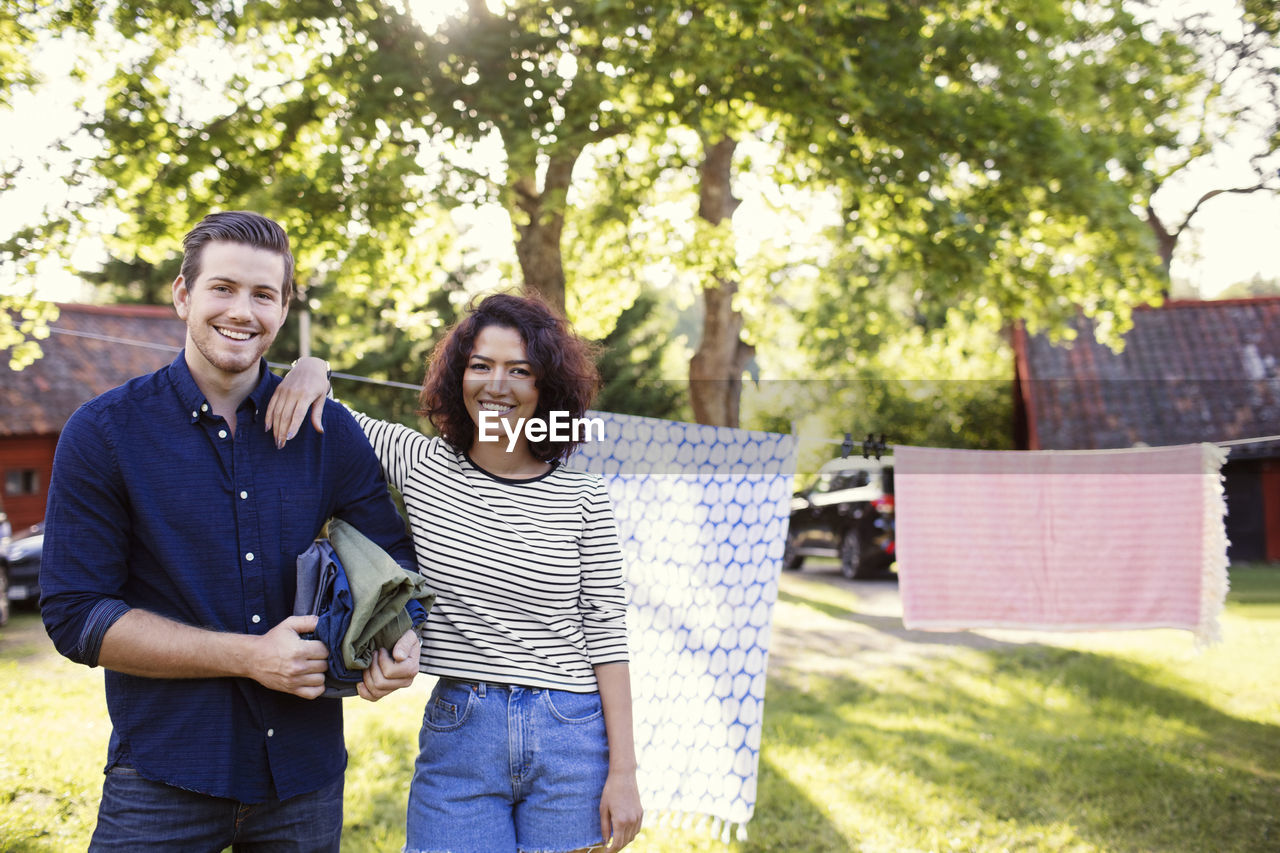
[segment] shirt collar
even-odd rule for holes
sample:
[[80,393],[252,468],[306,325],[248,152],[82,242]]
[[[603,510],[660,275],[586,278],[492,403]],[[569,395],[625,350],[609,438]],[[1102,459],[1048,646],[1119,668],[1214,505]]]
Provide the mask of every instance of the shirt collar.
[[[185,360],[185,350],[181,350],[169,367],[169,372],[174,389],[192,423],[196,422],[202,417],[211,414],[212,408],[207,399],[196,383]],[[259,359],[259,381],[241,406],[250,405],[253,409],[255,421],[265,408],[280,379],[269,370],[265,359]]]

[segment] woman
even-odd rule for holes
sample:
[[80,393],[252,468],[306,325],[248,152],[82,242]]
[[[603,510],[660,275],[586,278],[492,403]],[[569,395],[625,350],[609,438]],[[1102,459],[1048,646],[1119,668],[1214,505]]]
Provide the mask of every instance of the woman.
[[[475,304],[434,350],[420,396],[420,410],[442,434],[437,438],[357,414],[389,480],[404,496],[422,572],[438,595],[424,634],[420,670],[440,677],[426,708],[409,800],[406,851],[521,851],[620,850],[636,836],[643,818],[636,780],[620,546],[607,492],[600,477],[562,466],[576,442],[551,440],[527,425],[583,416],[599,382],[589,347],[540,300],[496,293]],[[292,435],[310,406],[315,421],[329,384],[323,360],[300,359],[267,409],[266,428]]]

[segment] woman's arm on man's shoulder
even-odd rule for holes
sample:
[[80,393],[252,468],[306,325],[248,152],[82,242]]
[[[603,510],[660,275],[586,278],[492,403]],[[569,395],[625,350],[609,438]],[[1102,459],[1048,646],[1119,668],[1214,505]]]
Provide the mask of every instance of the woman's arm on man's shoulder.
[[309,410],[313,424],[317,432],[323,432],[322,417],[325,401],[330,389],[330,370],[326,361],[313,357],[306,357],[297,360],[276,389],[268,404],[265,420],[266,432],[274,433],[277,447],[282,448],[289,439],[294,438]]

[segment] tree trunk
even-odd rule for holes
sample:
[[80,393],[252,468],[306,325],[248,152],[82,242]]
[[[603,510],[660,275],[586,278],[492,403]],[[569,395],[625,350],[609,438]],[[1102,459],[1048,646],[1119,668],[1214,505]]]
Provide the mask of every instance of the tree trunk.
[[[701,341],[690,361],[690,398],[695,420],[702,424],[737,427],[739,423],[739,411],[743,372],[755,349],[740,340],[744,318],[732,305],[739,283],[729,275],[721,272],[703,286],[704,311]],[[736,142],[728,136],[712,144],[704,140],[705,157],[700,172],[700,217],[714,226],[731,218],[740,202],[731,194],[731,164]]]
[[1170,275],[1172,257],[1181,232],[1170,232],[1149,202],[1146,209],[1147,215],[1147,222],[1157,240],[1158,250],[1166,276]]
[[514,181],[515,205],[522,215],[516,226],[518,235],[516,249],[526,289],[540,295],[560,313],[564,314],[566,279],[562,260],[561,241],[565,216],[566,198],[573,168],[578,155],[576,151],[569,154],[552,157],[548,165],[544,186],[539,190],[533,168]]

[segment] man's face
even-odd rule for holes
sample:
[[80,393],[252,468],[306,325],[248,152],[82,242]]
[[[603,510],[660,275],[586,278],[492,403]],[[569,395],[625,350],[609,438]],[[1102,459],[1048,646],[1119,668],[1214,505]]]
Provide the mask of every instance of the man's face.
[[230,242],[212,242],[203,247],[198,279],[188,283],[180,276],[173,284],[173,297],[177,313],[187,324],[187,357],[196,373],[205,364],[222,374],[240,374],[257,369],[258,362],[273,342],[287,315],[288,306],[283,299],[284,258],[273,251]]

